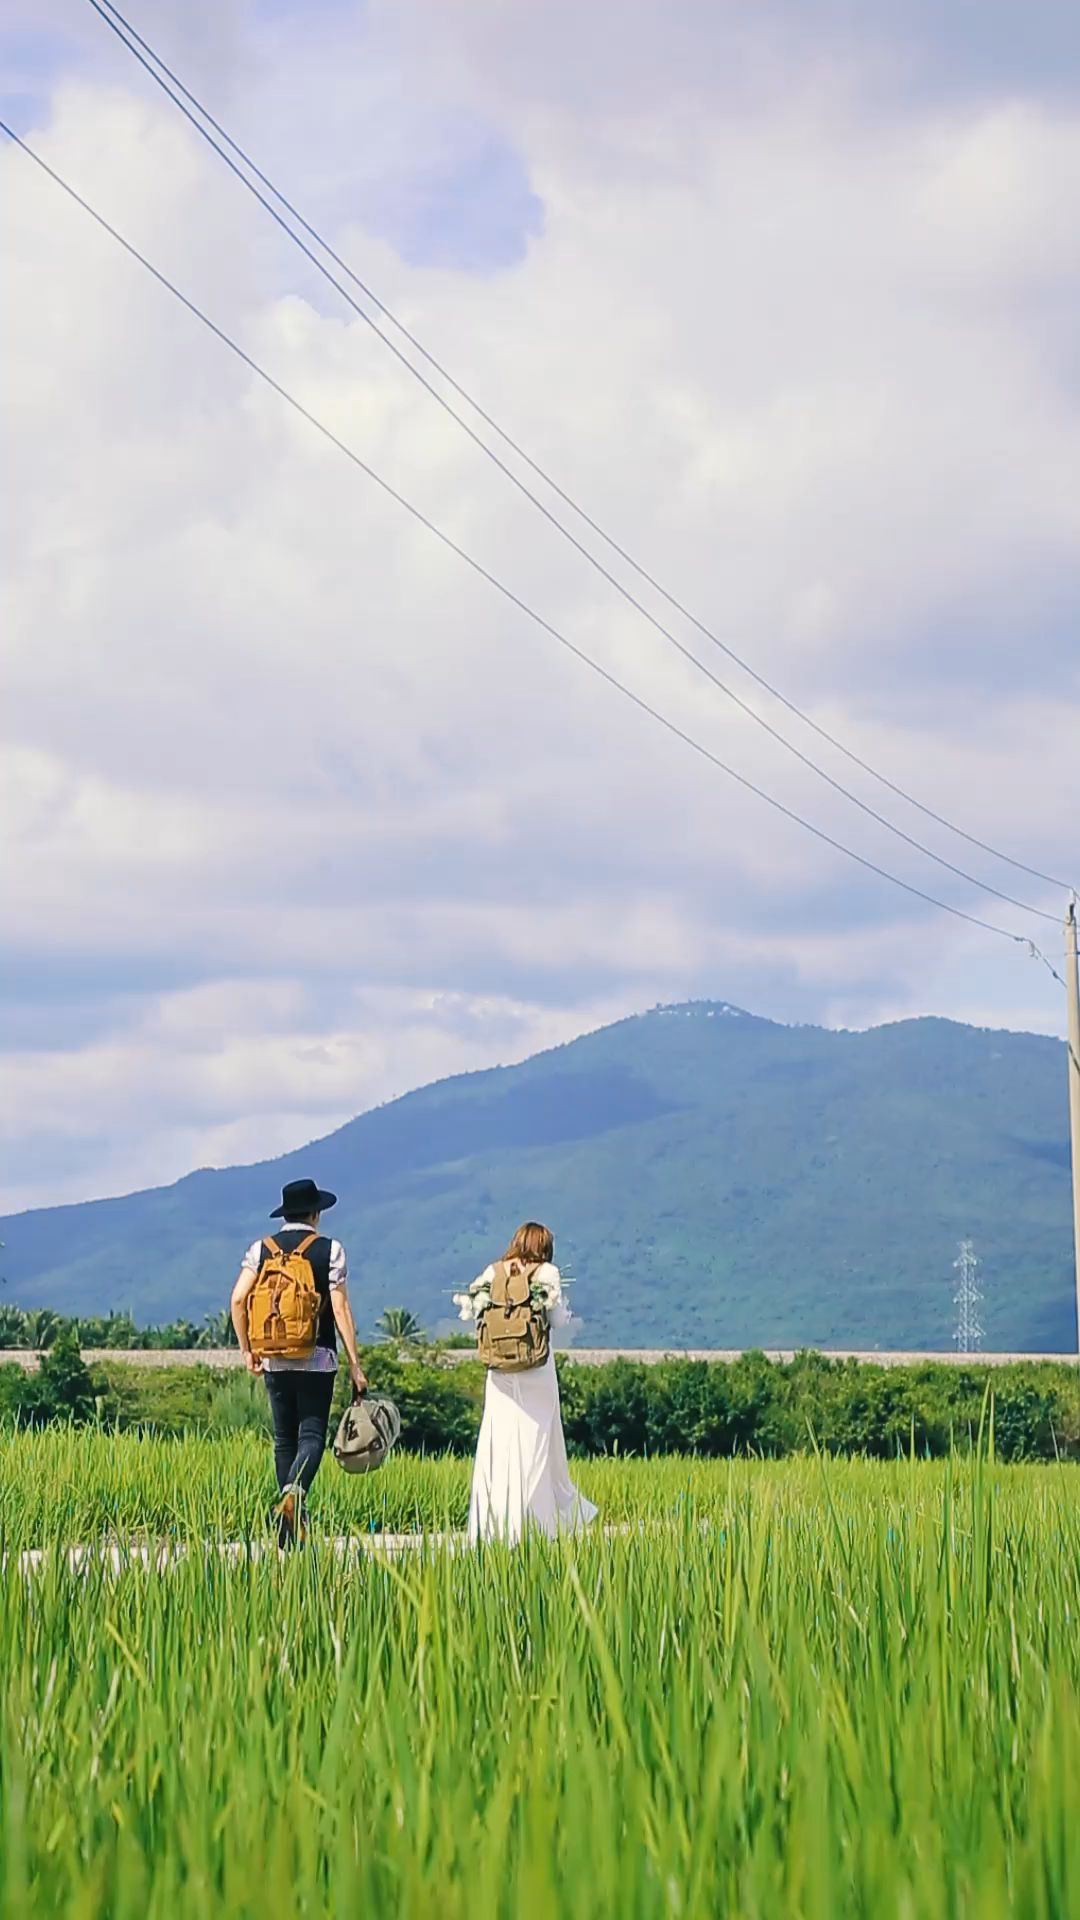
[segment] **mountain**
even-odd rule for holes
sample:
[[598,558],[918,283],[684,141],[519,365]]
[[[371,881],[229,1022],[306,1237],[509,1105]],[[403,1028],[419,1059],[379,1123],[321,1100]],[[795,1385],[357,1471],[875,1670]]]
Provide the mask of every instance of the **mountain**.
[[691,1003],[628,1019],[513,1067],[450,1078],[367,1113],[300,1151],[254,1166],[196,1172],[166,1189],[11,1216],[0,1222],[9,1299],[86,1314],[129,1305],[140,1321],[200,1316],[224,1303],[245,1245],[262,1229],[284,1179],[309,1174],[341,1195],[332,1226],[350,1250],[357,1321],[363,1333],[386,1304],[408,1304],[430,1328],[453,1316],[449,1295],[497,1253],[522,1218],[550,1222],[586,1340],[592,1345],[949,1347],[954,1318],[952,1265],[960,1239],[970,1236],[980,1259],[987,1347],[1035,1351],[1076,1351],[1065,1047],[1048,1037],[974,1029],[935,1018],[907,1021],[859,1033],[777,1025],[721,1003]]

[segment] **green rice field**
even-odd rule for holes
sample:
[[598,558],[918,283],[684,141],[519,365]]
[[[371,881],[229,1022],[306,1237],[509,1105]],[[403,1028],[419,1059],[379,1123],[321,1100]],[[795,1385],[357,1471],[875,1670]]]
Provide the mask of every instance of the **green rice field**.
[[[1071,1920],[1080,1910],[1080,1537],[1076,1468],[1000,1467],[984,1457],[943,1463],[592,1461],[575,1468],[610,1528],[580,1540],[469,1552],[444,1541],[388,1557],[340,1557],[334,1535],[461,1527],[467,1498],[468,1463],[394,1459],[380,1475],[351,1483],[328,1461],[315,1488],[309,1550],[285,1559],[267,1551],[268,1449],[253,1435],[175,1441],[53,1430],[0,1441],[0,1668],[0,1906],[5,1914],[141,1920],[357,1915],[424,1920],[660,1920],[660,1916],[769,1916],[771,1920],[992,1920],[1003,1914]],[[138,1541],[185,1547],[162,1566],[124,1562]],[[96,1552],[74,1567],[65,1547],[119,1542],[120,1568]]]

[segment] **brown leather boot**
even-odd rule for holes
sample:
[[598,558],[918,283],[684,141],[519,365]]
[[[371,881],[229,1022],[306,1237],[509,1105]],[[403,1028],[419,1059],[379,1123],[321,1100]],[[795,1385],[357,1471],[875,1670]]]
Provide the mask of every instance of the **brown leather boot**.
[[290,1489],[284,1495],[274,1511],[278,1521],[278,1546],[283,1550],[305,1543],[307,1530],[306,1521],[301,1509],[298,1516],[298,1509],[301,1505],[302,1497],[296,1490]]

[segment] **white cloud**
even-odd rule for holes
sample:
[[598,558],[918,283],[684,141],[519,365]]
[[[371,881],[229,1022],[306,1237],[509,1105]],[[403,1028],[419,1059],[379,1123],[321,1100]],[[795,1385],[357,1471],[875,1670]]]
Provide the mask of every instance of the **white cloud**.
[[[927,1008],[1056,1027],[1056,991],[1027,962],[860,874],[651,727],[434,542],[183,314],[14,151],[0,157],[8,297],[0,321],[0,379],[10,426],[2,543],[6,947],[12,979],[7,1205],[173,1176],[187,1164],[274,1151],[416,1081],[528,1050],[637,1004],[707,991],[777,1016],[851,1022]],[[657,82],[640,142],[617,87],[591,116],[574,96],[505,95],[506,136],[522,145],[546,215],[517,265],[489,276],[409,265],[347,217],[349,154],[337,154],[338,239],[378,290],[532,451],[705,619],[861,753],[986,838],[1068,872],[1076,801],[1077,661],[1067,614],[1080,563],[1076,381],[1068,331],[1079,288],[1080,111],[1031,99],[831,115],[775,74],[754,101],[720,114]],[[966,906],[973,896],[851,811],[740,716],[565,547],[348,313],[265,233],[260,216],[158,102],[112,73],[65,80],[35,146],[342,438],[544,614],[714,750],[872,859]],[[284,27],[229,75],[252,120],[288,87]],[[830,770],[963,866],[988,865],[829,755]],[[362,81],[331,37],[324,54],[331,126]],[[376,69],[386,122],[412,75],[384,33]],[[461,93],[495,114],[499,87],[467,39]],[[757,701],[738,669],[680,624],[707,663]],[[1052,893],[997,866],[995,883],[1058,910]],[[281,176],[304,202],[300,155],[285,153]],[[987,916],[1020,929],[1024,918],[986,901]],[[304,111],[316,96],[308,42]],[[56,1042],[39,1037],[55,1002]]]
[[0,1184],[0,1211],[84,1197],[87,1191],[123,1191],[180,1177],[197,1165],[236,1163],[286,1151],[425,1080],[518,1060],[628,1011],[613,1000],[566,1010],[490,996],[377,989],[347,994],[339,1010],[349,1024],[329,1027],[318,998],[296,981],[254,978],[141,998],[119,1028],[71,1051],[26,1050],[9,1054],[5,1062],[5,1101],[0,1120],[6,1179]]

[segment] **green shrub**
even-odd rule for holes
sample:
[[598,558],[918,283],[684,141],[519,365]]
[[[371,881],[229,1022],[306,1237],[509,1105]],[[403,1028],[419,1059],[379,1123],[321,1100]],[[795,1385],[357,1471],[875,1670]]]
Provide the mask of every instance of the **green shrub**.
[[105,1389],[105,1381],[93,1375],[82,1360],[74,1328],[64,1324],[34,1373],[10,1364],[0,1368],[0,1411],[21,1426],[43,1426],[58,1420],[79,1424],[94,1420],[101,1411]]
[[[932,1360],[894,1369],[806,1352],[784,1365],[750,1351],[729,1363],[673,1359],[651,1365],[620,1359],[594,1368],[557,1357],[567,1449],[578,1457],[613,1455],[782,1456],[821,1447],[830,1453],[888,1459],[907,1452],[938,1458],[974,1439],[992,1395],[995,1451],[1005,1462],[1080,1457],[1080,1380],[1072,1367],[1034,1362],[1000,1367],[944,1365]],[[264,1386],[239,1369],[106,1362],[90,1374],[78,1356],[72,1328],[62,1327],[38,1374],[0,1365],[0,1416],[22,1424],[95,1417],[119,1427],[157,1433],[270,1431]],[[371,1387],[390,1393],[402,1414],[402,1446],[417,1453],[469,1453],[475,1445],[483,1404],[485,1370],[474,1360],[454,1364],[434,1347],[404,1352],[385,1343],[361,1350]],[[335,1421],[349,1398],[351,1383],[342,1366],[334,1395]]]
[[782,1456],[818,1445],[836,1454],[889,1458],[914,1448],[918,1455],[944,1457],[953,1441],[965,1445],[977,1435],[988,1393],[992,1397],[996,1452],[1003,1460],[1047,1460],[1080,1454],[1080,1383],[1073,1368],[1043,1362],[1003,1367],[956,1367],[930,1361],[910,1367],[889,1368],[812,1353],[801,1354],[788,1364],[771,1363],[764,1354],[749,1352],[731,1363],[675,1360],[649,1365],[619,1359],[595,1368],[558,1360],[568,1450],[579,1455],[612,1453]]
[[222,1434],[249,1430],[269,1435],[272,1428],[269,1404],[263,1383],[250,1375],[245,1368],[235,1368],[211,1378],[210,1409],[206,1424],[209,1432]]

